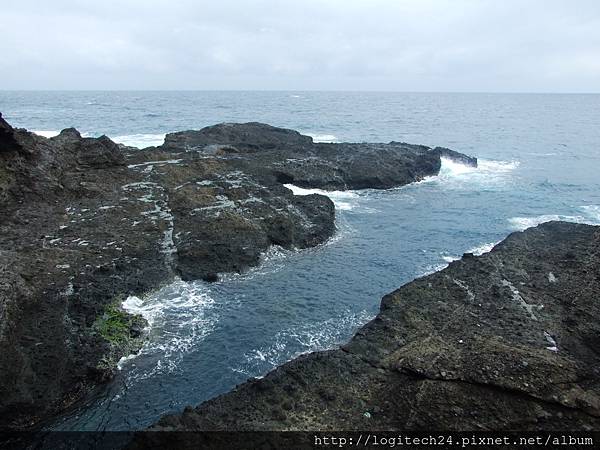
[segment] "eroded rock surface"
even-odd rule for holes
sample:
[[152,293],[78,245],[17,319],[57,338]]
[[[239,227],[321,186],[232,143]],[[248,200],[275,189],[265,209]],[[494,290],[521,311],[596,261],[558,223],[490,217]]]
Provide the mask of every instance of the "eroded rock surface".
[[50,140],[11,126],[0,117],[0,428],[26,428],[61,411],[84,397],[110,377],[117,361],[142,345],[143,319],[125,314],[120,305],[127,296],[146,293],[177,278],[214,280],[220,272],[242,271],[260,262],[260,256],[271,244],[293,249],[314,246],[327,240],[335,231],[334,204],[323,195],[294,196],[282,183],[327,189],[382,188],[402,185],[439,172],[441,154],[426,147],[403,144],[314,144],[311,138],[292,131],[261,124],[227,124],[168,135],[163,146],[140,150],[117,145],[107,137],[83,138],[76,129],[66,129]]
[[600,301],[600,227],[559,222],[551,222],[510,236],[487,254],[477,257],[467,254],[444,270],[411,282],[383,298],[379,315],[357,332],[354,338],[340,349],[305,355],[278,368],[262,379],[249,381],[230,392],[176,415],[165,416],[152,428],[170,430],[511,430],[597,430],[600,425]]

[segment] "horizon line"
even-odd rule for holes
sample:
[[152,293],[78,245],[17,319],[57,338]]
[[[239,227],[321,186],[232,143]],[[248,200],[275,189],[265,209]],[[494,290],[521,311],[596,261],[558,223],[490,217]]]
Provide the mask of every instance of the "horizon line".
[[0,89],[0,92],[79,92],[83,93],[86,92],[271,92],[328,93],[383,93],[406,94],[495,94],[502,95],[502,94],[525,95],[599,95],[600,91],[492,91],[461,91],[457,90],[439,91],[434,90],[430,91],[426,90],[379,90],[375,89],[371,90],[337,89]]

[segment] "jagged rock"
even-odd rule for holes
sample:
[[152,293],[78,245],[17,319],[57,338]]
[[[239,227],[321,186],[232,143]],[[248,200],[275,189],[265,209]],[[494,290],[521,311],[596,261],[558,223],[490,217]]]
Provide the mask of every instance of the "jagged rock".
[[15,152],[20,150],[20,146],[14,137],[14,133],[12,127],[2,118],[2,114],[0,112],[0,151],[9,152]]
[[426,147],[390,144],[314,144],[311,138],[292,131],[259,124],[223,124],[197,131],[170,134],[163,146],[141,150],[115,145],[108,137],[84,138],[74,129],[67,129],[50,139],[13,128],[0,118],[0,428],[26,428],[48,418],[84,398],[110,376],[118,359],[140,347],[140,320],[125,313],[119,306],[127,296],[144,294],[177,278],[216,281],[220,272],[243,271],[259,262],[261,253],[274,244],[287,248],[306,248],[326,241],[335,232],[334,207],[330,199],[321,195],[296,196],[281,183],[292,181],[307,187],[339,188],[386,187],[401,185],[438,172],[440,164],[439,154]]
[[[304,355],[276,369],[262,379],[241,384],[232,391],[179,414],[163,417],[152,430],[465,430],[595,430],[600,426],[600,305],[597,296],[600,291],[600,227],[560,222],[552,222],[511,235],[486,255],[465,258],[434,274],[417,279],[383,298],[379,315],[359,331],[352,340],[340,349]],[[276,405],[294,404],[284,415],[277,413]],[[145,442],[142,434],[132,448]]]

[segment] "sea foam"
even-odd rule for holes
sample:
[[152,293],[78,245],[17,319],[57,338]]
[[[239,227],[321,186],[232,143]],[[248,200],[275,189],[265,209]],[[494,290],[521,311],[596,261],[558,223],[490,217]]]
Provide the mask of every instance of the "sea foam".
[[438,176],[428,178],[429,181],[436,181],[442,183],[451,188],[472,188],[474,184],[487,188],[492,187],[502,187],[509,181],[513,171],[519,167],[520,163],[517,161],[502,161],[479,159],[477,167],[466,165],[451,159],[442,157],[441,160],[441,167]]
[[33,133],[43,137],[49,138],[54,137],[60,134],[60,130],[32,130]]
[[212,331],[219,318],[212,310],[215,301],[210,294],[210,290],[203,282],[186,282],[179,280],[143,298],[132,296],[128,297],[122,304],[123,309],[132,314],[142,315],[147,322],[148,340],[137,355],[129,355],[119,361],[120,369],[136,356],[144,357],[146,365],[151,368],[143,374],[139,374],[140,378],[145,378],[157,372],[166,370],[171,371],[175,370],[184,354]]
[[285,184],[284,186],[292,191],[294,195],[302,196],[306,195],[317,194],[323,195],[329,197],[333,202],[336,208],[340,210],[352,210],[356,206],[357,202],[360,197],[359,194],[353,191],[329,191],[318,189],[307,189],[296,186],[292,184]]
[[333,348],[348,339],[352,332],[372,319],[375,315],[365,310],[357,312],[347,311],[339,316],[321,321],[304,323],[280,331],[276,333],[271,343],[264,346],[250,350],[244,355],[245,361],[241,366],[231,369],[247,376],[255,376],[260,373],[264,373],[288,361],[308,352],[327,350]]
[[[485,243],[474,247],[467,250],[465,253],[470,253],[476,256],[480,256],[491,251],[494,246],[498,244],[498,242],[491,242],[489,243]],[[458,260],[462,257],[456,256],[445,255],[441,258],[448,263]]]
[[110,138],[115,142],[128,146],[140,148],[144,148],[152,146],[159,146],[163,144],[166,135],[163,133],[161,134],[139,134],[123,135],[112,137]]
[[537,226],[543,223],[554,221],[562,221],[585,224],[596,225],[600,225],[600,207],[596,205],[587,205],[579,207],[582,214],[573,215],[553,214],[546,214],[528,217],[514,217],[507,219],[512,229],[518,231],[522,231],[528,228]]
[[312,137],[314,143],[335,143],[339,142],[339,140],[335,135],[329,134],[321,134],[309,133],[305,133],[305,135]]
[[[151,146],[158,146],[163,145],[166,134],[164,133],[159,133],[157,134],[133,134],[127,135],[109,136],[111,140],[117,143],[132,147],[143,148]],[[33,130],[32,132],[40,136],[51,138],[60,134],[61,130]],[[86,133],[81,133],[82,137],[94,137],[91,133],[84,132]]]
[[594,224],[600,224],[600,206],[596,205],[584,205],[586,206],[581,206],[581,209],[588,218],[593,221]]

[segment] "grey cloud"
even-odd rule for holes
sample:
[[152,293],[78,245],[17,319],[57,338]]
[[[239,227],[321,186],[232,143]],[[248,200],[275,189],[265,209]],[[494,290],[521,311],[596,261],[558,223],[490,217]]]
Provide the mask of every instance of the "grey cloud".
[[3,6],[0,21],[0,87],[6,89],[322,89],[430,91],[537,91],[598,92],[600,88],[600,4],[595,0],[563,1],[553,0],[463,1],[435,0],[307,0],[302,2],[267,0],[245,1],[138,0],[93,2],[80,0],[18,1],[7,0]]

